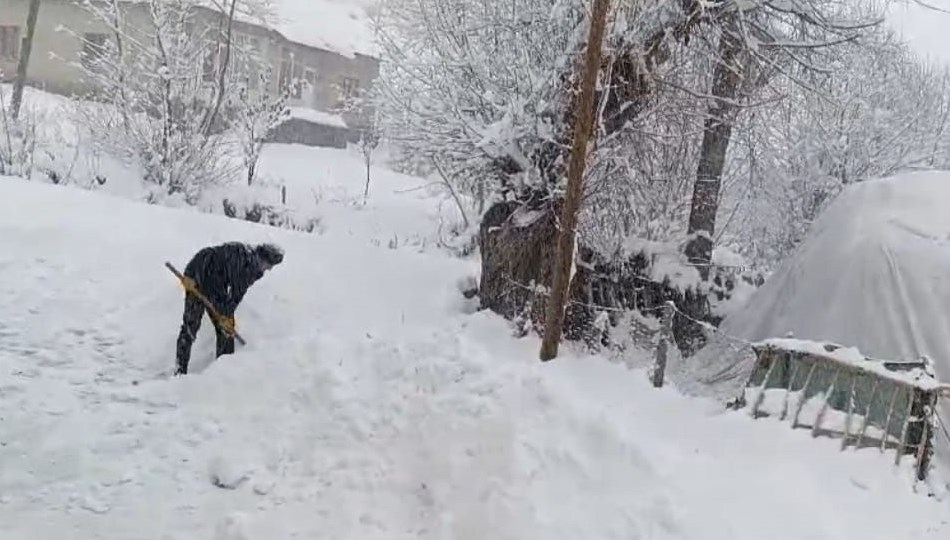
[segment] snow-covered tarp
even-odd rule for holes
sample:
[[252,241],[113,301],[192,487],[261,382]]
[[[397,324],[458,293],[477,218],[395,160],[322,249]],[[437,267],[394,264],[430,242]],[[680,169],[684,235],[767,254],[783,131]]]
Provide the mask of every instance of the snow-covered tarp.
[[[847,188],[818,219],[803,244],[749,300],[747,306],[726,318],[720,327],[724,333],[748,341],[788,337],[817,341],[826,341],[857,348],[864,355],[885,360],[915,360],[926,355],[935,362],[938,378],[950,382],[950,211],[950,172],[920,172],[859,183]],[[738,361],[734,355],[718,354],[702,361],[708,382],[722,383],[737,379],[740,385],[753,365]]]
[[[937,379],[950,383],[950,211],[950,172],[926,171],[863,182],[846,188],[815,223],[807,239],[751,298],[746,306],[726,318],[720,327],[724,334],[750,342],[787,337],[839,344],[857,349],[861,355],[882,360],[911,361],[927,356],[934,362]],[[684,383],[701,392],[724,396],[735,395],[747,379],[755,363],[751,351],[730,342],[716,342],[688,361]],[[943,406],[943,419],[950,419],[950,412]]]

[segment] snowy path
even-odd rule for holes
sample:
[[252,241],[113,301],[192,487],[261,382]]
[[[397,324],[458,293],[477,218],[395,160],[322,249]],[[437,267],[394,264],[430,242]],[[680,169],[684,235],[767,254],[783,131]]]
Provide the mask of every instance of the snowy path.
[[[950,533],[950,506],[911,492],[906,472],[889,469],[890,458],[872,453],[839,455],[835,441],[817,441],[783,426],[723,413],[717,405],[650,389],[643,375],[592,358],[566,359],[543,367],[535,361],[536,342],[510,339],[505,324],[468,306],[455,289],[455,280],[470,271],[472,263],[352,241],[348,231],[316,238],[187,212],[140,205],[90,193],[0,179],[0,536],[3,540],[274,539],[704,539],[938,539]],[[162,264],[166,259],[182,265],[199,246],[230,239],[277,241],[287,249],[287,262],[252,288],[237,315],[250,346],[203,369],[212,353],[212,335],[206,321],[194,353],[197,374],[167,380],[181,309],[181,292]]]

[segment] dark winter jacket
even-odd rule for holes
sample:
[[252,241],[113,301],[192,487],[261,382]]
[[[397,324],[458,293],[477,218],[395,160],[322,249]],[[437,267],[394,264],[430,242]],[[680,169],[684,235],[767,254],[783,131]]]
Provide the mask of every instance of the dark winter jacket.
[[198,288],[213,304],[222,315],[232,316],[251,285],[264,276],[265,265],[261,248],[237,242],[229,242],[217,246],[207,247],[199,251],[186,266],[184,274],[194,280]]

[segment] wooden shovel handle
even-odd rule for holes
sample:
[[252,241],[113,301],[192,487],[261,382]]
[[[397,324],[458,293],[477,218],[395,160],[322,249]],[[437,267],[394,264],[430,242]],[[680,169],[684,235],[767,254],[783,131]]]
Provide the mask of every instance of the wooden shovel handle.
[[[190,291],[188,291],[186,286],[186,292],[194,295],[209,311],[214,319],[221,319],[222,317],[218,311],[208,298],[197,289]],[[165,262],[165,266],[175,275],[184,286],[186,277],[181,273],[169,262]],[[239,335],[235,328],[234,333],[235,339],[242,345],[246,345],[246,341]]]

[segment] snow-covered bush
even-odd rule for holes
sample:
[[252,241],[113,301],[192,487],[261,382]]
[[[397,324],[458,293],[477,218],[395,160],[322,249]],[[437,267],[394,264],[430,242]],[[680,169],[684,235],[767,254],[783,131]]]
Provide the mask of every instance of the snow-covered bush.
[[36,145],[36,120],[34,111],[23,110],[17,119],[12,118],[8,111],[8,98],[4,93],[4,89],[0,86],[0,175],[30,177],[33,171]]
[[264,69],[258,76],[258,83],[253,87],[244,84],[239,88],[234,109],[235,120],[234,124],[242,149],[243,162],[246,172],[247,185],[251,186],[255,181],[258,163],[266,140],[271,131],[290,116],[290,111],[287,105],[289,96],[289,87],[274,97],[266,89],[270,86],[272,69]]
[[86,40],[80,66],[85,77],[98,87],[94,97],[109,103],[101,107],[77,107],[78,122],[90,132],[103,150],[124,159],[141,169],[146,181],[162,188],[167,195],[182,198],[190,204],[196,204],[205,188],[234,181],[238,176],[243,162],[252,181],[262,135],[282,112],[282,95],[271,98],[264,92],[250,92],[268,86],[252,84],[264,69],[259,52],[250,45],[239,45],[233,35],[234,19],[239,3],[244,10],[255,5],[247,1],[231,0],[217,6],[196,0],[147,0],[136,4],[110,0],[83,4],[90,14],[109,29],[108,40],[94,43]]

